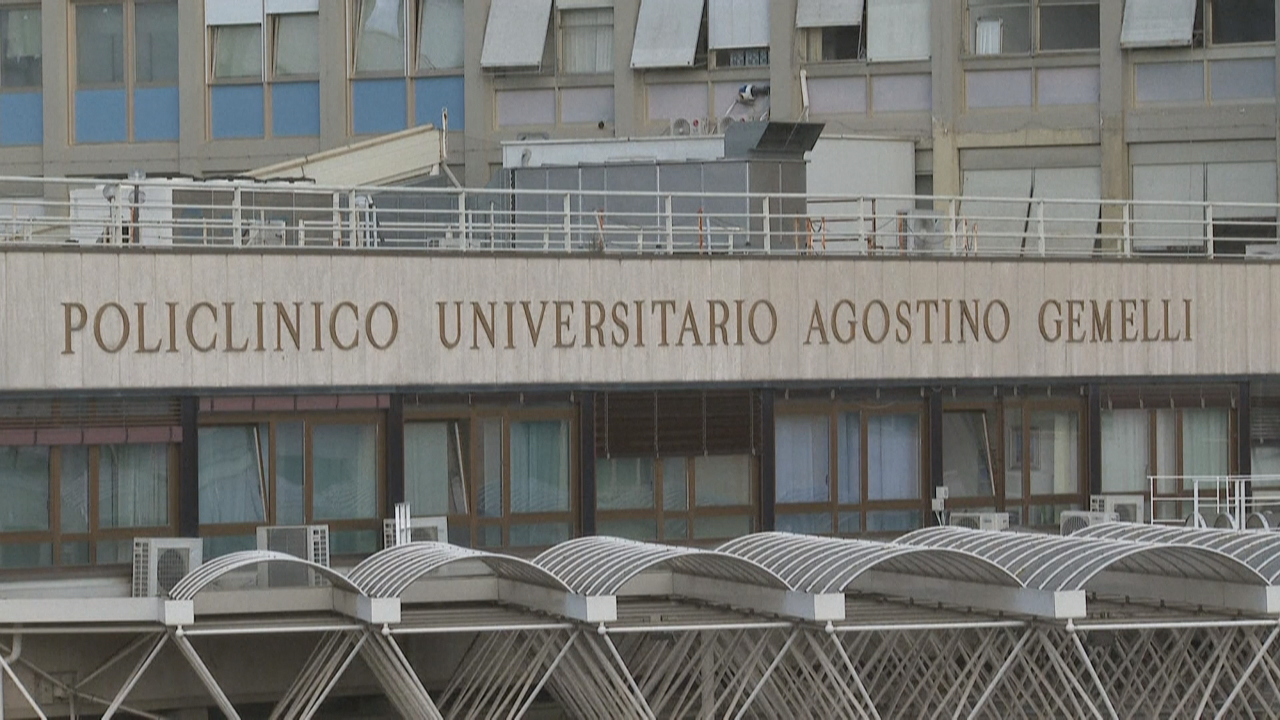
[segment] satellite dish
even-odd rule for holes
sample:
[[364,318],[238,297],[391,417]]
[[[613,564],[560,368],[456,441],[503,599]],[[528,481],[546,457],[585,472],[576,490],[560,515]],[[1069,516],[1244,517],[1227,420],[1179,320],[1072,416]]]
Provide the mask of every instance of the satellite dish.
[[689,136],[692,132],[692,126],[689,120],[685,118],[678,118],[672,121],[672,134],[682,136]]

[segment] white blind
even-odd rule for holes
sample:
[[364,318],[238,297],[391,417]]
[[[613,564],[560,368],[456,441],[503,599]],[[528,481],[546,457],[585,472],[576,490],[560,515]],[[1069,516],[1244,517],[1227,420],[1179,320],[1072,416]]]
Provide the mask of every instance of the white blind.
[[205,25],[210,26],[240,25],[251,24],[261,24],[263,17],[263,0],[218,0],[205,3]]
[[703,0],[641,0],[631,62],[631,67],[635,69],[691,66],[695,59],[699,31],[702,23]]
[[867,15],[868,59],[873,62],[886,61],[924,60],[931,57],[930,0],[867,0]]
[[992,200],[962,201],[961,214],[976,238],[978,249],[995,250],[1015,250],[1021,247],[1027,222],[1034,172],[1030,169],[1011,169],[1007,170],[976,170],[963,172],[962,180],[964,197],[994,198]]
[[711,50],[722,49],[768,47],[770,43],[769,22],[769,0],[709,0],[708,21],[708,45]]
[[[1035,171],[1032,197],[1050,200],[1078,200],[1082,202],[1046,204],[1044,208],[1044,225],[1048,251],[1083,253],[1092,250],[1100,211],[1101,183],[1100,169],[1093,167],[1072,168],[1040,168]],[[1030,225],[1030,235],[1038,241],[1038,213],[1034,213]]]
[[1198,0],[1127,0],[1124,11],[1120,46],[1127,48],[1140,47],[1187,46],[1191,44],[1195,13]]
[[608,73],[613,69],[613,10],[608,8],[595,9],[567,10],[561,12],[563,60],[563,72],[570,74]]
[[481,56],[481,67],[538,67],[541,63],[549,24],[552,0],[493,0],[490,9]]
[[796,22],[796,28],[804,28],[861,25],[863,0],[798,0]]

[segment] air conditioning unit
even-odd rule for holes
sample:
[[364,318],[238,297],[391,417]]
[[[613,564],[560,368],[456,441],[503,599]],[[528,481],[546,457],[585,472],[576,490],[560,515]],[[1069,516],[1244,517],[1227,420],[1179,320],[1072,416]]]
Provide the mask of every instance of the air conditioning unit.
[[1143,495],[1129,494],[1131,495],[1096,495],[1091,497],[1090,510],[1098,512],[1115,513],[1119,522],[1142,523],[1147,522],[1145,513],[1146,501]]
[[670,120],[669,134],[673,136],[687,136],[704,134],[703,127],[706,121],[696,118],[675,118]]
[[[325,567],[329,567],[329,529],[327,525],[299,525],[295,526],[262,526],[257,529],[257,548],[288,554]],[[277,563],[264,563],[259,566],[258,577],[258,587],[265,588],[322,586],[327,582],[313,569],[297,565]]]
[[994,531],[1007,530],[1009,526],[1009,517],[1007,513],[985,512],[968,513],[964,512],[951,512],[948,518],[949,526],[981,530],[990,530]]
[[133,556],[132,597],[166,597],[175,585],[190,572],[202,565],[203,540],[196,538],[135,538]]
[[[408,518],[408,542],[448,542],[448,533],[447,518],[442,516]],[[394,518],[384,519],[384,549],[404,544],[397,536],[396,522]]]
[[1117,521],[1117,516],[1113,513],[1093,511],[1063,511],[1060,516],[1060,535],[1067,536],[1092,525]]

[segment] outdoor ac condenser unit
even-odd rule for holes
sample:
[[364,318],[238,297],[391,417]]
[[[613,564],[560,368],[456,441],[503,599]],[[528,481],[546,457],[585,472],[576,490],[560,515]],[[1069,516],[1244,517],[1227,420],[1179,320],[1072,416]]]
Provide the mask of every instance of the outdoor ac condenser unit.
[[1117,517],[1114,513],[1091,511],[1063,511],[1060,517],[1060,532],[1061,536],[1067,536],[1092,525],[1117,521]]
[[997,531],[1009,529],[1009,517],[1007,513],[987,512],[968,513],[960,512],[952,512],[947,519],[950,526],[981,530],[992,530]]
[[1126,495],[1096,495],[1091,497],[1091,510],[1097,512],[1114,513],[1120,522],[1145,523],[1146,519],[1145,511],[1146,503],[1144,495],[1128,494]]
[[[448,542],[448,531],[447,518],[442,516],[408,518],[408,542]],[[395,547],[404,543],[397,535],[396,519],[392,518],[384,519],[384,548]]]
[[203,540],[196,538],[135,538],[133,553],[132,597],[166,597],[175,585],[190,572],[201,565]]
[[[288,554],[325,567],[329,567],[329,529],[327,525],[298,525],[294,526],[265,526],[257,528],[257,548]],[[325,583],[324,579],[312,569],[301,566],[278,563],[264,563],[259,566],[258,585],[263,588],[320,586]]]

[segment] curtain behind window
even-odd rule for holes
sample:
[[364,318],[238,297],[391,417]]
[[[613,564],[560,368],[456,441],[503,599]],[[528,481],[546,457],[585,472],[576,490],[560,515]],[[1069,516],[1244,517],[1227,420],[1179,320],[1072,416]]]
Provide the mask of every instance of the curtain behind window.
[[198,456],[199,514],[201,524],[264,522],[266,518],[266,454],[264,450],[267,428],[255,426],[230,426],[226,427],[207,427],[199,429]]
[[431,69],[447,69],[462,68],[464,64],[464,23],[463,0],[422,0],[420,9],[418,69],[422,70]]
[[119,84],[124,82],[124,38],[123,9],[121,5],[83,5],[76,5],[76,31],[77,81],[80,86],[93,85]]
[[853,504],[861,501],[862,477],[861,454],[861,422],[859,413],[844,413],[839,416],[838,425],[838,502],[842,504]]
[[867,419],[868,489],[868,500],[879,500],[914,499],[920,497],[920,444],[919,415],[871,415]]
[[652,458],[597,458],[597,508],[604,510],[627,509],[652,509],[655,505],[655,466]]
[[943,471],[944,485],[953,497],[994,497],[994,490],[990,459],[990,430],[985,411],[950,411],[943,413],[942,429],[943,437]]
[[216,80],[262,78],[262,68],[261,25],[234,25],[213,27],[213,46],[214,50],[213,75]]
[[405,42],[403,0],[360,0],[357,18],[355,68],[356,72],[387,72],[404,70],[404,46]]
[[1150,415],[1148,410],[1122,410],[1104,411],[1101,416],[1101,438],[1102,492],[1144,492],[1148,491],[1146,477],[1149,473],[1150,455]]
[[312,429],[313,491],[312,503],[313,517],[318,520],[361,519],[379,517],[377,474],[377,427],[373,425],[315,425]]
[[405,427],[405,455],[406,497],[412,513],[417,516],[467,513],[467,506],[465,474],[468,468],[465,459],[467,438],[458,421],[408,423]]
[[319,17],[317,13],[282,14],[275,17],[276,29],[274,65],[274,75],[279,76],[310,76],[319,74]]
[[50,522],[50,474],[49,451],[47,447],[24,446],[20,447],[0,447],[0,509],[0,532],[31,531],[48,530]]
[[168,525],[169,446],[164,444],[146,444],[142,445],[104,445],[99,448],[99,525],[104,528],[153,527]]
[[179,55],[178,50],[178,5],[175,2],[135,4],[135,41],[136,45],[135,64],[136,81],[140,83],[176,83],[178,76]]
[[1078,414],[1073,412],[1033,412],[1030,419],[1031,446],[1031,462],[1030,485],[1032,495],[1053,494],[1073,494],[1079,490],[1079,449]]
[[512,422],[510,430],[511,463],[510,468],[510,513],[535,513],[569,511],[568,423],[563,421]]
[[778,503],[797,503],[826,502],[830,500],[829,435],[829,425],[827,416],[791,416],[781,415],[776,418],[775,432],[776,462],[776,491]]
[[40,87],[42,83],[42,51],[41,12],[39,8],[24,8],[0,11],[0,38],[3,42],[3,64],[0,68],[0,87]]
[[1183,411],[1182,419],[1183,461],[1183,476],[1210,476],[1227,475],[1229,471],[1229,411],[1225,409],[1188,409]]
[[[751,491],[751,457],[746,455],[730,455],[726,456],[699,456],[694,459],[695,502],[700,507],[747,505],[752,504]],[[706,522],[715,522],[708,518]],[[746,532],[750,532],[748,523]],[[702,531],[695,530],[695,534]]]
[[613,68],[613,10],[609,8],[561,11],[563,58],[563,71],[568,74],[609,73]]

